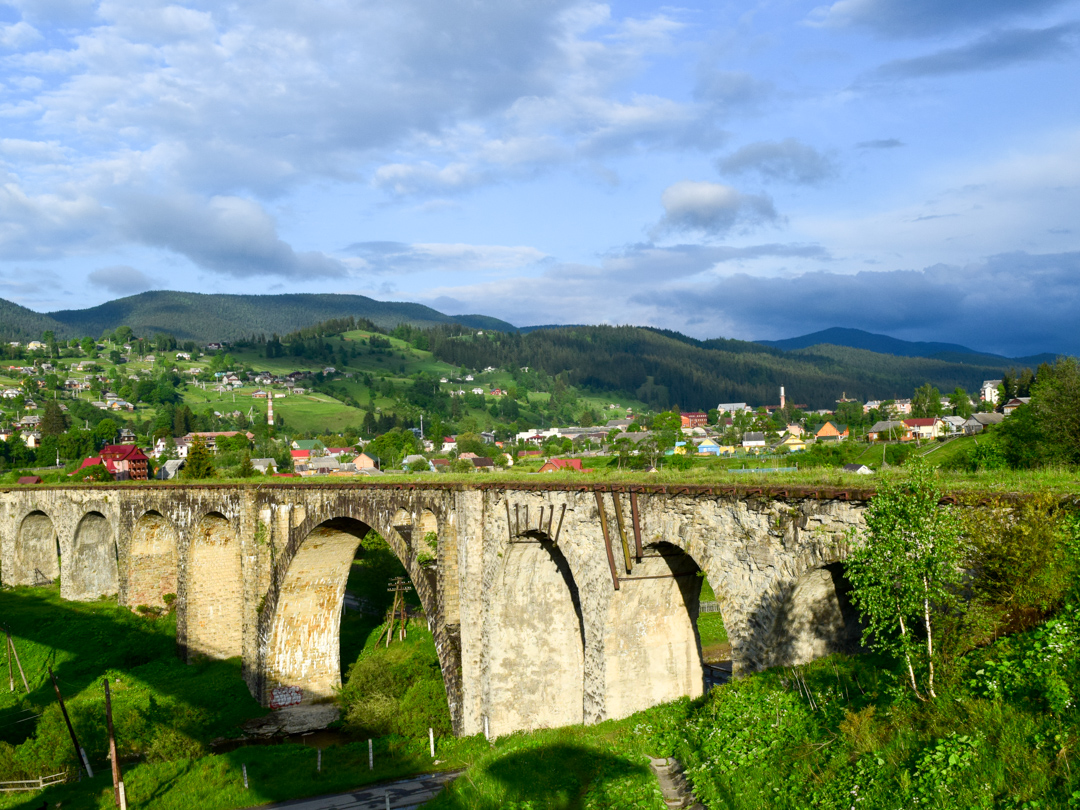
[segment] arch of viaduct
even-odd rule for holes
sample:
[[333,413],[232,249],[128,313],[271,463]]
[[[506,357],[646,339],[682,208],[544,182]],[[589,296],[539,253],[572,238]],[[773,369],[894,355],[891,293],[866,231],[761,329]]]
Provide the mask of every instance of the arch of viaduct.
[[[165,594],[175,594],[181,655],[242,658],[244,677],[254,696],[267,706],[326,701],[340,684],[339,625],[346,579],[361,539],[372,528],[386,539],[409,573],[435,638],[456,734],[492,734],[622,717],[660,702],[703,692],[702,663],[696,624],[702,572],[714,588],[728,633],[735,672],[801,662],[857,643],[859,628],[848,607],[840,569],[850,528],[860,526],[866,494],[694,487],[568,485],[316,484],[39,487],[0,492],[0,577],[4,585],[39,585],[59,581],[62,598],[81,601],[116,594],[124,606],[160,605]],[[436,559],[420,562],[435,533]]]

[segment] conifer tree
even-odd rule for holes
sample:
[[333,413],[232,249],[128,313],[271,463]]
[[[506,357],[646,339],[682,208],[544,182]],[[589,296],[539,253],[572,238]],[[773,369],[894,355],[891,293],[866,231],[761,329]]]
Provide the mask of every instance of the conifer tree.
[[196,480],[212,478],[216,476],[216,470],[214,466],[211,453],[201,438],[195,438],[189,448],[183,474],[184,478],[188,480]]

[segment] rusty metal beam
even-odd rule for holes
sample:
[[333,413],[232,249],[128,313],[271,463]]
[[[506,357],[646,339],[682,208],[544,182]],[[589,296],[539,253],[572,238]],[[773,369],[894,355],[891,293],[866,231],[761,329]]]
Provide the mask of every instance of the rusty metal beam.
[[507,493],[504,492],[504,502],[506,511],[508,530],[508,538],[511,542],[514,537],[514,531],[511,523],[509,499]]
[[630,496],[632,523],[635,541],[635,553],[639,563],[643,555],[641,533],[636,490],[632,488]]
[[632,562],[628,544],[625,523],[619,494],[613,490],[611,494],[615,510],[617,523],[622,547],[626,572],[628,574],[632,573]]
[[599,489],[594,491],[601,524],[606,552],[613,584],[615,590],[619,590],[619,579],[616,568],[606,516],[602,493]]
[[696,576],[698,572],[696,571],[677,574],[651,575],[644,576],[624,577],[619,577],[619,582],[640,580],[663,579],[671,579],[684,578],[690,576]]
[[[557,544],[563,523],[564,518],[566,509],[566,505],[565,502],[562,506],[562,509],[560,513],[560,520],[555,534],[553,540],[554,543]],[[550,532],[550,522],[549,524],[549,534]],[[554,509],[552,509],[552,514],[553,516]]]

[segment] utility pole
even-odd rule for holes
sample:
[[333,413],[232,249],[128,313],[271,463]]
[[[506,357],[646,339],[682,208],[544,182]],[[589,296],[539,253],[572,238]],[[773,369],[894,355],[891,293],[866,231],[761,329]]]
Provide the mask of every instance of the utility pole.
[[394,626],[400,615],[399,640],[403,640],[406,636],[406,615],[404,594],[413,589],[404,577],[396,577],[389,582],[388,592],[394,593],[394,601],[388,616],[387,627],[386,645],[388,648],[393,632]]
[[79,744],[77,737],[71,722],[54,674],[50,666],[48,670],[54,689],[78,759],[80,760],[89,777],[93,779],[93,773],[89,763],[85,752]]
[[107,676],[103,681],[105,696],[107,727],[109,738],[109,746],[115,802],[122,810],[126,810],[126,797],[124,793],[122,778],[119,763],[111,710],[111,695]]

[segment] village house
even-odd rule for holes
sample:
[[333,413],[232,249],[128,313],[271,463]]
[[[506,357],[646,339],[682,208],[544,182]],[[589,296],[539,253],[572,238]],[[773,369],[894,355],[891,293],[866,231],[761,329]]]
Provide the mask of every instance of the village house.
[[743,435],[742,443],[742,447],[746,449],[758,449],[766,447],[765,434],[762,432],[748,432]]
[[946,432],[945,424],[940,418],[912,418],[903,420],[913,437],[920,440],[927,440],[936,438]]
[[1007,416],[1011,414],[1020,407],[1026,405],[1030,404],[1031,397],[1014,397],[1002,406],[1002,413]]
[[980,388],[980,402],[988,402],[996,405],[998,403],[999,395],[998,387],[1004,383],[1001,379],[984,380]]
[[816,441],[837,442],[845,440],[849,437],[849,430],[847,425],[837,425],[828,420],[815,434]]
[[1000,424],[1005,418],[1003,414],[995,413],[975,413],[964,423],[964,431],[965,435],[972,435],[980,433],[986,428],[990,426]]
[[690,428],[703,427],[707,425],[707,414],[703,412],[690,412],[681,414],[680,413],[681,427],[686,428]]
[[777,449],[786,448],[790,452],[798,452],[806,450],[806,443],[802,438],[789,432],[783,438],[776,446]]
[[86,458],[80,466],[79,470],[98,465],[103,465],[110,474],[118,481],[127,480],[148,480],[148,457],[137,447],[133,445],[107,445],[102,448],[98,456]]
[[539,470],[540,473],[562,471],[583,472],[581,459],[567,459],[553,458],[544,463]]
[[867,434],[867,438],[871,441],[908,441],[912,439],[911,431],[903,421],[884,420],[875,423],[870,429]]

